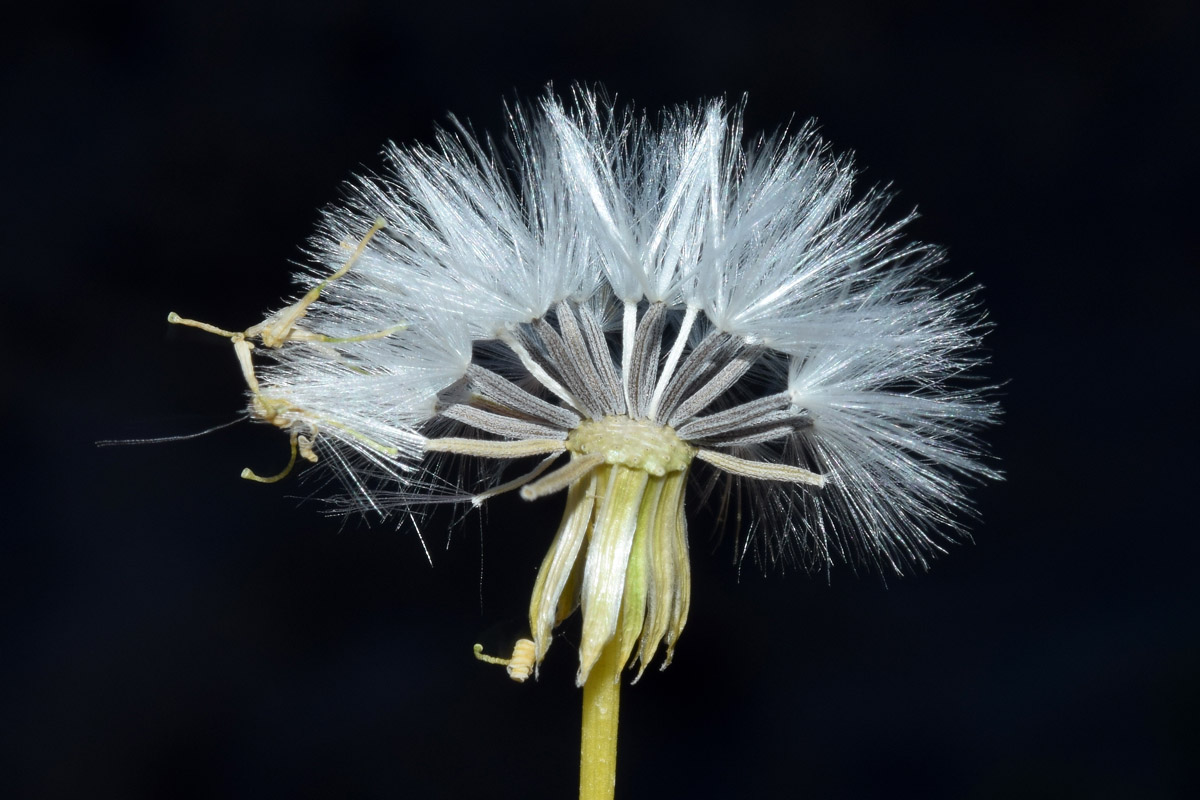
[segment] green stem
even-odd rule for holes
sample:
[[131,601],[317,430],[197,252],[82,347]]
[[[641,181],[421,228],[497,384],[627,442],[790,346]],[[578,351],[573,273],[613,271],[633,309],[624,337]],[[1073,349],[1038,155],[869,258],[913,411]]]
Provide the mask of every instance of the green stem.
[[590,672],[584,687],[580,782],[580,800],[610,800],[614,798],[621,667],[617,642],[615,638],[604,647],[601,655]]

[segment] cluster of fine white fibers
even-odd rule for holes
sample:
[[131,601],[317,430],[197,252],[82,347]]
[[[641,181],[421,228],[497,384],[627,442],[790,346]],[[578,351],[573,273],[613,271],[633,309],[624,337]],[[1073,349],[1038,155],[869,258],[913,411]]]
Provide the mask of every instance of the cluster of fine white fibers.
[[[585,89],[566,103],[550,94],[529,110],[512,109],[503,140],[481,139],[456,122],[433,145],[389,146],[382,171],[351,182],[344,201],[324,213],[303,298],[239,334],[171,317],[233,338],[250,388],[250,414],[290,433],[294,455],[329,465],[349,489],[351,506],[412,517],[439,503],[478,505],[502,491],[517,490],[530,501],[563,491],[569,505],[530,612],[540,662],[552,627],[580,602],[601,646],[628,610],[596,593],[618,591],[645,534],[650,578],[644,625],[663,629],[671,645],[686,616],[686,525],[683,507],[705,504],[734,531],[738,553],[822,568],[839,559],[896,569],[920,564],[958,535],[971,511],[965,485],[993,476],[976,435],[998,415],[977,375],[984,321],[971,289],[935,277],[941,251],[903,238],[912,216],[886,222],[887,191],[855,192],[852,158],[834,154],[812,127],[744,141],[740,110],[716,101],[652,115],[614,108]],[[658,642],[642,640],[643,664]]]

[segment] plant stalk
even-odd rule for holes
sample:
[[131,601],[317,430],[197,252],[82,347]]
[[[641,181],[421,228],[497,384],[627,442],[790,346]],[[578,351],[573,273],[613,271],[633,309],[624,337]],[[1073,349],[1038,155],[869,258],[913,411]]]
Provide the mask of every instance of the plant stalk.
[[605,645],[600,657],[592,668],[584,686],[580,778],[580,800],[610,800],[614,798],[621,667],[618,642],[615,638]]

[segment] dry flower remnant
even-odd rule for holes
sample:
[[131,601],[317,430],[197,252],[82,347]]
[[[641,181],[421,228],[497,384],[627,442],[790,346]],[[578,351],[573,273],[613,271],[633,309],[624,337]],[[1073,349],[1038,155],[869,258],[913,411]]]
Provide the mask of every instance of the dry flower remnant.
[[529,611],[530,639],[520,639],[510,660],[475,653],[523,682],[546,659],[557,625],[581,609],[577,682],[585,691],[582,797],[611,797],[620,672],[636,665],[635,681],[660,652],[669,664],[688,618],[691,593],[687,506],[707,501],[733,531],[738,555],[820,569],[838,560],[866,562],[896,572],[925,560],[963,532],[968,485],[997,475],[986,463],[977,433],[998,415],[976,375],[984,321],[973,291],[935,277],[940,250],[902,238],[911,216],[886,223],[887,191],[854,192],[852,159],[834,154],[809,124],[797,132],[743,141],[740,110],[715,102],[648,115],[619,110],[581,89],[568,104],[549,94],[531,111],[511,110],[507,144],[481,141],[457,122],[431,146],[388,147],[384,173],[352,182],[342,203],[327,210],[312,246],[315,267],[302,298],[241,333],[170,315],[171,320],[231,338],[250,391],[250,415],[289,433],[292,461],[276,480],[300,457],[330,465],[348,489],[348,509],[415,517],[450,501],[476,507],[509,490],[537,503],[560,497],[565,509],[535,580]]

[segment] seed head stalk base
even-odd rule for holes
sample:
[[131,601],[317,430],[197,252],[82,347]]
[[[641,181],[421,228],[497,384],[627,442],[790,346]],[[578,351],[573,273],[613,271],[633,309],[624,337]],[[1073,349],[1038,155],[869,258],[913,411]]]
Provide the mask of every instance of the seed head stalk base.
[[583,702],[580,778],[580,800],[610,800],[614,798],[621,674],[623,665],[617,641],[613,639],[604,649],[584,685]]
[[569,475],[568,500],[559,532],[541,568],[531,601],[530,620],[539,664],[549,645],[552,628],[581,605],[584,612],[577,679],[584,692],[581,745],[580,796],[583,800],[610,800],[614,796],[620,683],[623,670],[635,659],[640,661],[639,677],[665,638],[667,663],[685,623],[691,594],[683,500],[689,467],[695,451],[679,439],[671,429],[647,421],[615,416],[581,423],[566,439],[572,462],[524,489],[540,495],[538,484],[563,484],[556,474]]

